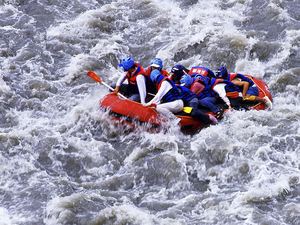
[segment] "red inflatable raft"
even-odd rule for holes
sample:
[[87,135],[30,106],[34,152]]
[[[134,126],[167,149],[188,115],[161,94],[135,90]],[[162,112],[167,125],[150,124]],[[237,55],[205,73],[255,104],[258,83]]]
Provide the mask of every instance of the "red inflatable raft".
[[[100,108],[105,110],[109,110],[110,114],[114,120],[121,121],[124,123],[129,124],[146,123],[152,127],[160,127],[162,122],[160,120],[158,114],[154,108],[146,107],[139,103],[131,100],[120,97],[114,93],[109,93],[100,100]],[[207,126],[196,119],[188,115],[181,114],[175,116],[180,119],[179,125],[180,125],[182,131],[191,132],[195,132]],[[268,96],[272,102],[272,97],[269,90],[267,86],[263,81],[250,76],[247,77],[251,78],[259,88],[259,97]],[[266,109],[265,104],[261,103],[257,103],[255,104],[248,102],[247,109],[260,110]],[[212,114],[212,112],[207,112]]]

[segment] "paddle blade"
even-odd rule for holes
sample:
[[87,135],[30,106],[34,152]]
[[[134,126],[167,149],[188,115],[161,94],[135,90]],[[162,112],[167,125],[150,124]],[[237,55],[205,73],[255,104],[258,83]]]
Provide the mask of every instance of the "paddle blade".
[[97,75],[94,71],[88,71],[87,74],[88,76],[97,82],[102,83],[102,81],[101,77]]

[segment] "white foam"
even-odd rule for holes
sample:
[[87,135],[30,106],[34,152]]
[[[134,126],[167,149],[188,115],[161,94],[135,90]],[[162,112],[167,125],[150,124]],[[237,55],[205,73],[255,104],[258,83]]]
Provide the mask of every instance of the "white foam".
[[[167,59],[173,57],[174,52],[179,52],[184,49],[195,44],[203,42],[206,37],[210,37],[210,41],[209,46],[213,47],[220,37],[227,36],[229,37],[235,35],[242,35],[234,24],[234,20],[242,20],[245,16],[242,14],[244,6],[240,4],[236,4],[231,10],[220,10],[219,5],[219,1],[214,0],[212,1],[201,1],[184,11],[178,8],[176,4],[173,10],[174,3],[167,1],[166,8],[170,11],[172,28],[169,32],[173,33],[174,38],[157,53],[157,55],[166,58],[168,63],[182,63],[188,66],[191,65],[199,65],[203,60],[204,55],[197,55],[193,56],[189,59],[186,59],[181,62],[173,62]],[[211,51],[215,51],[215,48],[211,48]],[[242,36],[245,40],[245,35]]]
[[[240,0],[230,0],[225,3],[217,0],[207,1],[200,1],[192,6],[180,7],[180,3],[169,0],[135,1],[133,3],[146,4],[153,12],[152,17],[135,21],[130,17],[137,9],[127,1],[119,0],[95,10],[87,11],[71,21],[62,21],[59,26],[53,25],[47,32],[47,42],[64,44],[67,51],[69,45],[78,52],[73,55],[62,51],[66,65],[56,74],[64,77],[54,84],[59,86],[58,93],[41,102],[42,110],[20,111],[13,109],[6,111],[7,115],[16,118],[17,126],[0,129],[5,138],[15,138],[21,142],[19,146],[8,150],[16,156],[10,159],[10,164],[5,164],[6,157],[1,157],[0,172],[5,189],[20,188],[19,183],[11,177],[37,170],[36,165],[36,153],[32,146],[38,142],[40,137],[55,137],[61,145],[71,145],[78,151],[70,153],[64,153],[61,147],[54,150],[59,154],[69,154],[68,156],[88,157],[91,163],[85,169],[89,175],[79,174],[79,180],[89,182],[102,181],[104,176],[118,177],[120,172],[135,171],[135,162],[148,154],[166,156],[175,161],[181,175],[180,180],[170,188],[161,188],[156,192],[150,192],[141,180],[141,186],[134,186],[145,193],[141,201],[146,202],[155,200],[176,205],[169,210],[163,210],[155,214],[142,207],[131,204],[130,200],[106,208],[99,213],[97,221],[107,221],[113,216],[118,222],[142,224],[187,224],[194,218],[201,222],[214,223],[215,218],[221,215],[220,219],[240,215],[249,223],[254,209],[248,202],[261,202],[276,198],[286,190],[291,191],[290,178],[298,176],[299,146],[291,150],[289,143],[295,141],[300,133],[299,121],[294,122],[288,131],[279,127],[291,120],[295,121],[299,114],[299,84],[288,86],[285,93],[275,93],[274,111],[233,112],[226,114],[224,119],[218,125],[207,128],[194,136],[185,136],[178,132],[178,125],[172,124],[163,131],[156,133],[140,131],[132,133],[140,137],[134,148],[125,157],[124,165],[117,172],[111,169],[111,162],[103,163],[104,158],[100,150],[118,151],[123,149],[114,149],[114,139],[122,142],[130,139],[130,134],[116,133],[112,138],[104,132],[113,132],[119,128],[111,126],[102,132],[106,142],[95,140],[89,126],[92,121],[101,122],[108,115],[99,112],[98,100],[108,91],[105,87],[89,84],[85,86],[74,82],[75,88],[72,82],[86,75],[88,69],[96,68],[106,81],[115,81],[120,74],[115,65],[108,64],[114,63],[117,57],[131,52],[142,57],[156,55],[163,58],[168,66],[172,66],[175,54],[196,44],[200,44],[209,39],[206,48],[209,54],[215,51],[220,39],[227,41],[232,45],[249,49],[260,40],[256,38],[248,38],[245,33],[234,25],[235,20],[241,21],[245,19],[244,10],[249,1],[243,5]],[[237,61],[234,71],[261,77],[267,72],[275,73],[279,66],[288,60],[292,51],[297,50],[296,42],[300,35],[299,31],[288,29],[282,35],[282,39],[277,41],[282,47],[267,63],[248,56]],[[89,198],[88,194],[77,194],[66,197],[56,197],[47,204],[45,224],[69,223],[77,215],[72,207],[76,207],[82,199]],[[192,162],[197,162],[194,169],[202,176],[210,179],[209,190],[205,193],[188,194],[193,190],[189,189],[186,168]],[[96,25],[101,21],[101,16],[106,14],[116,18],[116,23],[121,23],[123,30],[113,30],[111,34],[99,32]],[[13,214],[20,214],[0,207],[0,217],[4,219],[4,224],[19,224],[26,220]],[[193,54],[180,60],[186,67],[204,62],[206,55]],[[1,65],[5,72],[10,71],[10,66],[14,59],[23,55],[29,47],[23,46],[17,53],[16,57],[4,60]],[[238,171],[242,161],[249,165],[249,174],[244,175],[249,181],[238,182],[243,178]],[[144,33],[136,33],[137,28],[146,28],[154,37],[150,39],[151,43],[142,42]],[[23,64],[33,71],[39,71],[39,64],[29,60]],[[0,91],[10,93],[11,89],[0,76]],[[225,150],[225,162],[216,164],[213,157],[222,155]],[[160,50],[148,50],[142,53],[143,45],[155,48],[156,43],[161,44]],[[179,211],[190,203],[194,204],[191,212]],[[166,218],[172,210],[180,214],[175,219]],[[206,198],[198,205],[193,202],[197,195]],[[133,44],[127,36],[131,32],[138,36]],[[33,77],[33,73],[24,73],[25,82]],[[283,19],[287,19],[285,10],[278,9]],[[202,206],[211,201],[212,206],[204,211]],[[235,4],[224,10],[219,7],[223,4]],[[21,147],[29,155],[16,154]],[[274,147],[283,140],[287,147]],[[3,31],[12,31],[14,27],[2,27]],[[4,9],[1,5],[0,10],[16,9],[6,5]],[[215,199],[220,200],[220,205],[212,205]],[[33,175],[29,180],[33,183],[38,179]],[[58,132],[63,125],[67,129],[63,132]],[[58,191],[54,189],[48,197]],[[276,82],[275,77],[271,77],[272,82]],[[188,220],[181,222],[182,216]],[[55,160],[54,165],[62,162]],[[71,182],[64,177],[66,183]],[[104,69],[101,63],[106,63]],[[147,169],[146,162],[143,169]],[[180,196],[175,196],[178,191]]]
[[2,207],[0,207],[0,225],[11,225],[13,224],[11,218],[7,209]]
[[75,206],[82,200],[85,198],[85,194],[77,193],[79,194],[74,194],[70,196],[64,197],[58,197],[54,198],[47,204],[46,211],[46,217],[44,220],[45,224],[49,225],[53,225],[62,224],[66,221],[70,220],[75,215],[73,211],[72,211]]
[[109,220],[109,218],[114,218],[116,224],[124,224],[122,223],[150,225],[157,224],[165,225],[170,224],[179,225],[183,224],[178,219],[162,218],[158,218],[151,214],[146,210],[144,210],[140,208],[135,207],[134,205],[128,204],[127,205],[126,203],[121,205],[108,208],[105,209],[100,212],[95,221],[100,223]]
[[[267,202],[272,200],[272,198],[283,195],[287,192],[290,191],[289,180],[289,175],[284,175],[282,174],[277,177],[270,175],[266,168],[263,168],[262,165],[259,169],[262,171],[255,175],[258,177],[250,183],[248,190],[249,191],[239,193],[236,198],[236,201],[240,201],[244,203],[259,202]],[[297,175],[293,174],[294,176]]]

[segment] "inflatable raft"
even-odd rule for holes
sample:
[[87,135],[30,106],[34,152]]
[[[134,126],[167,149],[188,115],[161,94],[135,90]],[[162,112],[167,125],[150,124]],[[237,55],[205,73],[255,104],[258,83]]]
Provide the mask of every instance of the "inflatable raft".
[[[110,116],[116,121],[122,121],[122,122],[130,125],[140,123],[145,123],[149,125],[156,128],[161,126],[162,122],[155,108],[146,107],[139,103],[131,100],[120,97],[114,93],[109,93],[100,100],[100,108],[106,111],[109,111]],[[204,124],[198,120],[184,113],[182,113],[175,116],[180,119],[179,125],[180,125],[182,131],[191,133],[196,132],[203,128],[209,126]],[[259,91],[259,97],[268,96],[272,102],[272,97],[268,87],[263,81],[250,76],[246,77],[251,78],[258,87]],[[242,108],[248,110],[262,110],[266,109],[265,104],[259,103],[247,102],[243,101]],[[205,112],[207,113],[214,114],[211,112]]]

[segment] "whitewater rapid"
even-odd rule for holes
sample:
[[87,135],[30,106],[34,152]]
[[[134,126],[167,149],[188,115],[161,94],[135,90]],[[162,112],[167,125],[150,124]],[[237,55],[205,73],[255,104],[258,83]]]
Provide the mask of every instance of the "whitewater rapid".
[[[47,1],[43,0],[10,0],[0,2],[0,221],[0,225],[65,224],[198,224],[294,224],[300,224],[300,105],[300,1],[262,0],[104,0]],[[108,115],[99,110],[98,102],[109,90],[96,84],[85,75],[88,70],[95,70],[108,84],[114,84],[122,72],[117,66],[119,59],[130,54],[146,68],[153,57],[163,58],[165,69],[170,70],[174,64],[180,63],[189,68],[195,65],[203,65],[215,70],[224,62],[231,72],[247,73],[264,80],[270,88],[274,101],[272,111],[235,111],[227,113],[222,121],[217,125],[209,127],[192,136],[182,134],[176,124],[171,124],[167,132],[152,133],[141,129],[130,131],[113,125]]]

